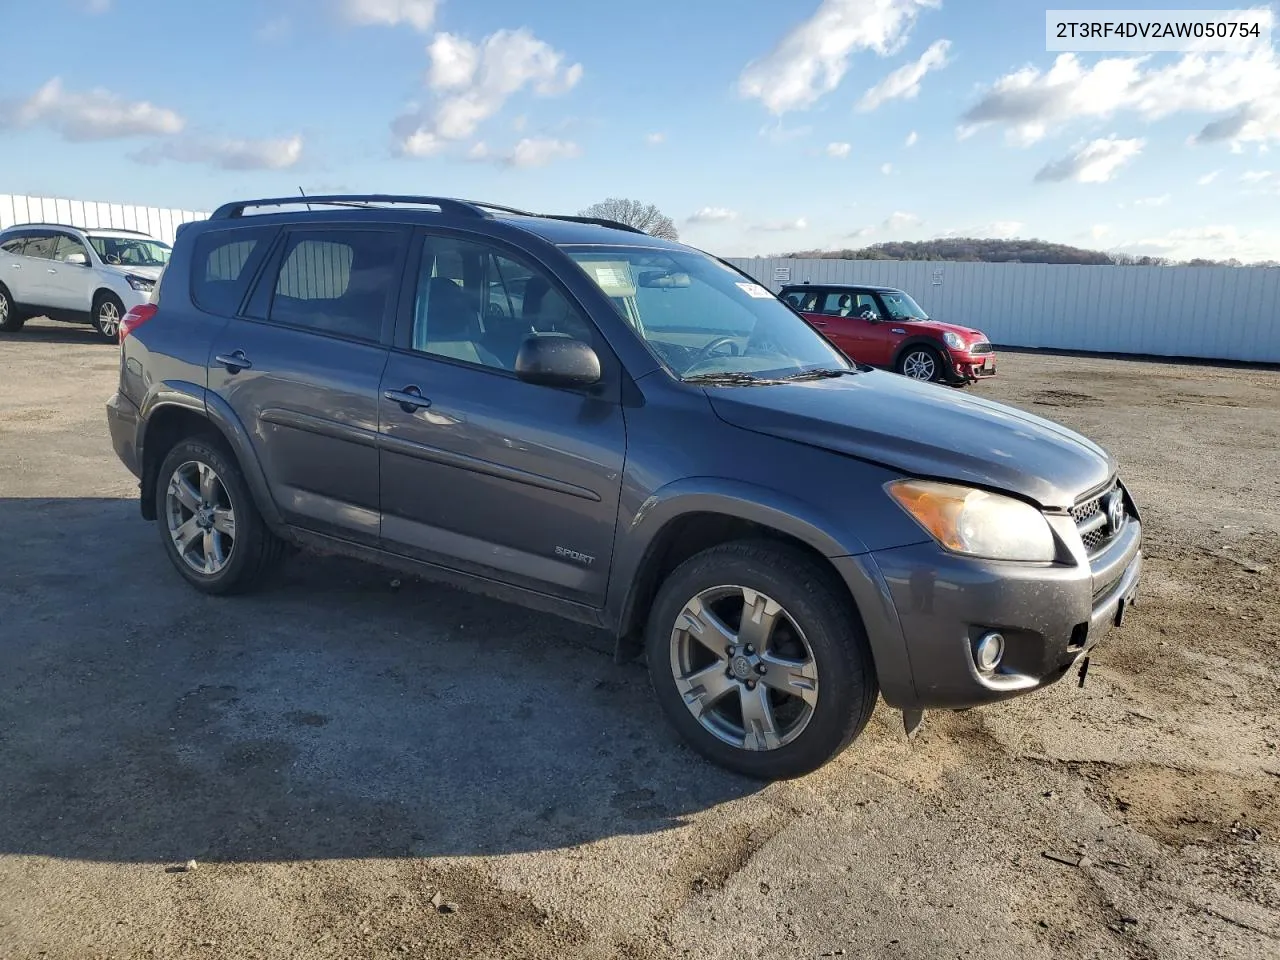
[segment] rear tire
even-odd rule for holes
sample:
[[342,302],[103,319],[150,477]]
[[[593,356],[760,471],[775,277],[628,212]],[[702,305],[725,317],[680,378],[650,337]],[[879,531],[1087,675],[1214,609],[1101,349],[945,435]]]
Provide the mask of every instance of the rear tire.
[[692,747],[714,763],[750,777],[770,780],[796,777],[812,772],[842,752],[864,728],[874,709],[878,686],[870,649],[856,609],[831,572],[797,548],[768,541],[740,541],[711,548],[687,560],[668,576],[657,593],[646,631],[647,662],[656,697],[667,718]]
[[8,333],[14,333],[21,330],[26,321],[27,317],[19,312],[7,288],[0,284],[0,331]]
[[943,357],[936,349],[926,346],[913,346],[906,349],[896,364],[896,371],[900,374],[922,382],[940,382],[946,379],[946,367]]
[[122,301],[114,294],[107,292],[101,292],[95,297],[92,314],[92,323],[99,336],[106,341],[114,343],[118,342],[120,323],[125,313]]
[[199,591],[217,595],[248,591],[261,585],[283,556],[284,542],[273,534],[259,513],[236,461],[219,445],[205,438],[189,438],[176,443],[160,465],[155,492],[157,525],[168,556],[180,574]]

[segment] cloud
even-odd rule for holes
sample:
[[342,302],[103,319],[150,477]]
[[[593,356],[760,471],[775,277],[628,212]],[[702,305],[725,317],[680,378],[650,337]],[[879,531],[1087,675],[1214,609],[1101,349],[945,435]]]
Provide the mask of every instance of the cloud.
[[1094,140],[1077,148],[1075,152],[1061,159],[1045,165],[1035,176],[1036,182],[1060,182],[1070,180],[1082,183],[1102,183],[1111,180],[1121,167],[1141,153],[1146,141],[1140,139],[1119,139],[1113,136]]
[[1030,65],[998,79],[963,116],[959,132],[963,138],[991,125],[1003,126],[1010,141],[1026,146],[1043,138],[1050,131],[1075,120],[1106,119],[1121,113],[1131,113],[1149,122],[1182,113],[1224,114],[1203,127],[1193,139],[1195,143],[1266,141],[1280,138],[1280,58],[1272,47],[1246,55],[1189,53],[1171,62],[1153,60],[1150,56],[1110,57],[1087,66],[1073,53],[1060,54],[1046,73]]
[[847,71],[852,53],[868,50],[885,57],[900,49],[920,10],[938,6],[938,0],[824,0],[814,14],[791,29],[766,56],[748,63],[740,75],[737,86],[740,95],[760,100],[769,111],[777,115],[811,106],[824,95],[836,89]]
[[528,88],[535,96],[548,97],[565,93],[580,81],[583,70],[581,64],[565,65],[563,55],[525,29],[496,31],[478,44],[448,33],[437,34],[427,49],[431,61],[426,84],[438,97],[430,107],[408,111],[392,124],[401,154],[421,157],[439,152],[443,141],[456,141],[470,138],[482,123],[499,113],[512,96]]
[[781,220],[769,221],[756,225],[753,229],[758,231],[771,232],[799,231],[807,229],[808,225],[806,217],[801,217],[793,220]]
[[1244,172],[1239,179],[1245,183],[1256,184],[1266,180],[1273,176],[1273,172],[1268,170],[1253,170]]
[[847,237],[860,239],[868,237],[876,232],[876,227],[872,226],[864,226],[847,234]]
[[1212,184],[1219,176],[1221,172],[1220,170],[1216,170],[1202,176],[1197,179],[1197,184],[1201,186],[1206,186]]
[[1022,221],[996,221],[980,225],[947,230],[937,236],[950,238],[954,237],[1007,239],[1017,236],[1025,225]]
[[404,23],[421,32],[428,32],[434,20],[437,4],[436,0],[340,0],[340,11],[348,22],[363,26],[397,26]]
[[853,145],[846,142],[832,142],[827,145],[826,150],[826,154],[830,157],[836,159],[846,159],[850,154]]
[[893,170],[893,165],[887,162],[881,165],[880,170],[882,174],[887,176],[892,174]]
[[549,138],[535,138],[522,138],[510,154],[505,157],[504,161],[507,165],[517,167],[534,167],[543,166],[557,159],[572,159],[581,156],[581,149],[576,143]]
[[1111,229],[1110,225],[1104,224],[1094,224],[1090,230],[1090,236],[1092,240],[1099,241],[1111,233]]
[[184,128],[185,120],[173,110],[157,106],[147,101],[128,101],[118,95],[99,88],[86,92],[66,91],[59,77],[54,77],[24,101],[0,101],[0,128],[43,126],[57,130],[65,140],[75,142],[94,141],[133,137],[152,137],[176,134]]
[[896,211],[883,221],[883,227],[887,230],[892,231],[896,231],[912,227],[916,227],[923,224],[922,218],[913,213],[900,211]]
[[1145,207],[1160,207],[1166,205],[1171,199],[1171,194],[1166,193],[1162,195],[1140,198],[1134,201],[1134,206]]
[[164,160],[186,163],[206,164],[224,170],[244,171],[249,170],[283,170],[295,166],[302,158],[304,143],[302,136],[274,139],[259,139],[255,140],[190,136],[165,141],[132,156],[142,163],[154,163]]
[[651,132],[645,136],[646,143],[651,146],[657,146],[666,142],[666,134],[662,132]]
[[731,221],[737,218],[738,213],[728,208],[705,206],[688,217],[686,222],[693,223],[711,223]]
[[478,141],[467,151],[466,158],[473,161],[483,161],[489,159],[491,155],[490,151],[484,141]]
[[908,135],[904,144],[907,148],[913,147],[918,141],[919,137],[917,132],[913,130]]
[[858,110],[864,112],[872,111],[891,99],[913,99],[919,94],[921,81],[929,71],[944,68],[948,63],[947,54],[952,42],[943,38],[931,44],[918,59],[891,72],[878,84],[867,90],[857,105]]
[[1200,257],[1210,259],[1238,259],[1245,262],[1276,259],[1276,251],[1280,246],[1280,238],[1275,233],[1259,231],[1242,231],[1234,225],[1219,224],[1169,230],[1166,234],[1119,245],[1139,253],[1145,252],[1177,259],[1190,259]]

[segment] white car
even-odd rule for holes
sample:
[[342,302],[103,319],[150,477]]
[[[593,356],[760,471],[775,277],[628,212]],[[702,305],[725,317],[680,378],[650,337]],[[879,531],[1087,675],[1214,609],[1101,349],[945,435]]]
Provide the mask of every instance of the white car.
[[28,317],[41,315],[60,320],[91,323],[103,338],[116,343],[121,319],[130,308],[148,301],[170,256],[171,246],[139,232],[114,229],[82,229],[65,225],[21,224],[0,231],[0,332],[11,333],[20,330]]

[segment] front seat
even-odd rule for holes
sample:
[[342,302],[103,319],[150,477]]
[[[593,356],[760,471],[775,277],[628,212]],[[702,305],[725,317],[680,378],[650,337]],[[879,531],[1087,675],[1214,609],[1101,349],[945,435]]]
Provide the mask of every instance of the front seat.
[[504,367],[497,356],[476,341],[474,315],[465,293],[450,278],[434,277],[428,281],[425,316],[421,317],[415,328],[415,348],[433,354],[467,362],[500,368]]

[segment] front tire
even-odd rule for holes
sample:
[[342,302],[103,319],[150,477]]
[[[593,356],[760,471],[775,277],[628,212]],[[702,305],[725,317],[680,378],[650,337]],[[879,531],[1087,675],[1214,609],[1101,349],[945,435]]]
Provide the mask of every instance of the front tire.
[[169,451],[159,469],[155,491],[157,524],[168,556],[180,574],[195,588],[209,594],[227,594],[249,590],[261,584],[283,555],[283,542],[270,531],[253,501],[238,465],[219,445],[200,437],[181,441]]
[[94,300],[92,316],[93,326],[101,338],[112,343],[118,342],[120,323],[125,313],[122,301],[114,294],[107,292],[101,292]]
[[26,321],[27,317],[19,312],[7,288],[0,284],[0,331],[8,333],[15,333],[21,330]]
[[694,749],[721,767],[758,779],[786,779],[810,773],[836,756],[856,738],[870,718],[878,691],[873,661],[856,609],[828,570],[800,550],[765,540],[724,544],[695,555],[670,574],[658,590],[647,627],[646,642],[649,671],[657,699],[670,722]]
[[896,366],[897,372],[909,378],[925,382],[940,382],[945,379],[946,369],[942,355],[936,349],[926,346],[911,346],[903,353]]

